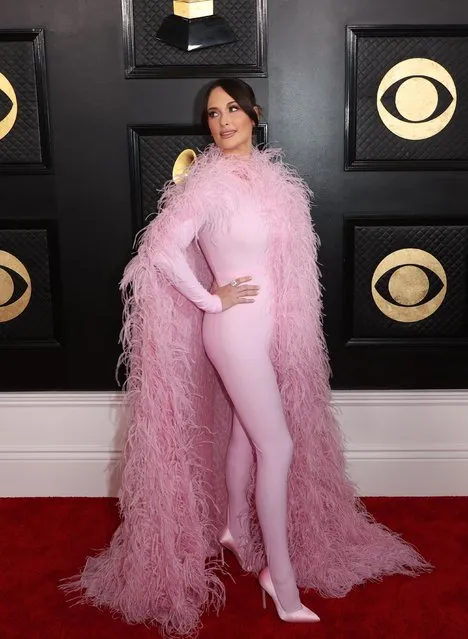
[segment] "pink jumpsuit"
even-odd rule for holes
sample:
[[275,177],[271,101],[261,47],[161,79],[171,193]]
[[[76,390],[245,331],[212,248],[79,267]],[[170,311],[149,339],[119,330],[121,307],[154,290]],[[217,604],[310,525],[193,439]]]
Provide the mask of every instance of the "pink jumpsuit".
[[[267,268],[267,250],[268,232],[262,212],[249,210],[245,212],[238,211],[230,217],[228,228],[214,231],[208,227],[198,229],[192,221],[182,223],[174,233],[171,244],[175,249],[171,256],[159,262],[175,287],[183,294],[205,312],[203,324],[203,339],[206,352],[221,378],[234,407],[233,426],[226,459],[226,481],[228,493],[228,526],[235,540],[240,537],[239,515],[247,508],[246,494],[253,460],[252,445],[256,448],[257,463],[256,506],[272,580],[283,608],[287,611],[300,609],[299,595],[289,556],[287,534],[287,478],[292,456],[292,442],[285,419],[275,373],[269,354],[269,346],[274,321],[269,307],[272,299],[271,281]],[[236,305],[223,312],[220,298],[208,292],[197,279],[186,260],[184,251],[197,235],[200,246],[220,287],[236,278],[248,275],[252,276],[252,283],[261,286],[254,303]]]

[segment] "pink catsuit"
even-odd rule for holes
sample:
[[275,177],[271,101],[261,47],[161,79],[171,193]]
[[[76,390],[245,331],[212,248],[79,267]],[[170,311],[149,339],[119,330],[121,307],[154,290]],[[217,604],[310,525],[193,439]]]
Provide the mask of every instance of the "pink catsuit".
[[[230,216],[228,226],[215,230],[208,227],[197,228],[192,220],[183,222],[173,233],[171,244],[175,248],[170,257],[158,258],[159,265],[179,291],[205,312],[203,324],[203,339],[206,352],[220,376],[234,407],[233,426],[226,459],[226,480],[228,492],[228,526],[235,540],[239,538],[240,529],[239,516],[247,507],[246,494],[253,460],[252,445],[256,448],[257,461],[256,505],[272,579],[282,606],[287,612],[300,609],[300,600],[288,551],[287,530],[287,478],[292,456],[292,442],[285,419],[275,373],[269,354],[269,345],[274,321],[269,306],[272,297],[271,282],[266,265],[268,232],[261,211],[254,212],[250,207],[246,213],[238,211]],[[260,290],[253,303],[236,305],[223,312],[220,298],[208,292],[197,279],[185,257],[185,250],[197,235],[200,246],[219,286],[223,286],[236,278],[248,275],[252,276],[252,284],[260,285]]]

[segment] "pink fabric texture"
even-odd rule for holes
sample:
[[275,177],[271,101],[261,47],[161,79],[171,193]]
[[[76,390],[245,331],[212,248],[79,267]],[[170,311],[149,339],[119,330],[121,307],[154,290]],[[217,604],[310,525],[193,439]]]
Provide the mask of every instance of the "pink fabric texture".
[[[239,211],[268,230],[264,246],[265,280],[259,283],[268,287],[269,353],[279,389],[282,408],[294,446],[288,484],[287,512],[289,551],[298,585],[315,589],[324,596],[343,597],[354,585],[395,573],[413,575],[431,568],[411,545],[372,519],[364,508],[346,474],[342,437],[330,404],[329,367],[321,320],[321,293],[317,263],[317,238],[310,220],[310,191],[294,170],[285,165],[278,150],[254,151],[249,160],[223,156],[213,146],[200,155],[183,184],[167,186],[161,200],[159,214],[142,233],[137,254],[127,266],[122,282],[125,302],[122,363],[128,366],[126,393],[132,417],[123,456],[122,486],[119,497],[122,520],[107,549],[88,559],[83,571],[64,586],[79,591],[81,600],[116,611],[131,623],[156,624],[166,634],[185,635],[197,632],[203,611],[222,607],[225,592],[218,575],[219,532],[226,522],[225,458],[233,412],[225,390],[204,349],[202,337],[219,314],[219,299],[208,292],[213,278],[207,237],[221,235]],[[254,502],[255,462],[248,494],[250,506],[243,519],[245,563],[259,573],[267,561]],[[195,243],[180,240],[198,235],[207,259]],[[230,273],[228,267],[216,277],[242,276],[250,273]],[[194,279],[187,285],[187,260]],[[180,280],[172,285],[175,272]]]

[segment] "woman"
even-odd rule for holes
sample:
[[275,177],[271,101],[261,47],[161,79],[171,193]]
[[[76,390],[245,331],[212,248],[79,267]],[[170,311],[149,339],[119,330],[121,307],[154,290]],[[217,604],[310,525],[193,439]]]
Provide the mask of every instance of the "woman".
[[225,79],[214,82],[207,91],[203,115],[215,144],[198,157],[182,184],[167,186],[160,203],[160,213],[146,228],[136,256],[127,267],[121,286],[126,293],[123,361],[130,367],[127,388],[132,417],[124,455],[124,466],[120,504],[123,520],[108,549],[88,561],[83,572],[68,588],[82,588],[84,600],[119,611],[128,621],[159,624],[164,632],[184,635],[196,630],[202,612],[211,605],[220,608],[225,594],[216,572],[220,545],[232,550],[244,568],[257,574],[264,593],[271,595],[281,619],[292,622],[317,622],[319,617],[300,603],[298,585],[314,588],[326,596],[344,596],[354,585],[392,573],[414,574],[430,568],[416,551],[369,517],[346,476],[340,431],[330,409],[329,371],[321,324],[321,302],[316,257],[317,240],[310,222],[308,186],[272,151],[260,151],[252,147],[252,129],[258,122],[259,110],[252,89],[241,80]]

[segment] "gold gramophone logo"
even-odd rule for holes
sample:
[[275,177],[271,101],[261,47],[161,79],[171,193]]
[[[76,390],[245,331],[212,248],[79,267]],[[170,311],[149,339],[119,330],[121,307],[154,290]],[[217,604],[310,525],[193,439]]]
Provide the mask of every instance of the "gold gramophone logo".
[[172,173],[172,178],[175,183],[178,184],[182,183],[188,175],[190,168],[195,161],[197,157],[196,152],[192,149],[186,148],[179,154],[174,163]]
[[0,92],[6,95],[11,103],[11,107],[6,115],[0,119],[0,140],[7,136],[13,127],[16,121],[18,112],[18,104],[15,91],[12,85],[8,79],[4,74],[0,73]]
[[393,252],[385,257],[377,266],[372,277],[371,290],[375,304],[384,315],[398,322],[407,323],[421,321],[433,315],[439,308],[443,302],[447,291],[447,276],[441,263],[430,253],[420,249],[412,248],[407,248]]
[[377,97],[377,109],[383,123],[391,132],[400,137],[409,140],[423,140],[434,136],[441,132],[451,121],[457,106],[457,92],[454,80],[448,71],[441,65],[433,60],[425,58],[411,58],[394,65],[383,77],[378,88]]
[[31,280],[28,271],[22,262],[10,253],[0,250],[0,323],[8,322],[16,318],[25,310],[29,303],[31,298]]

